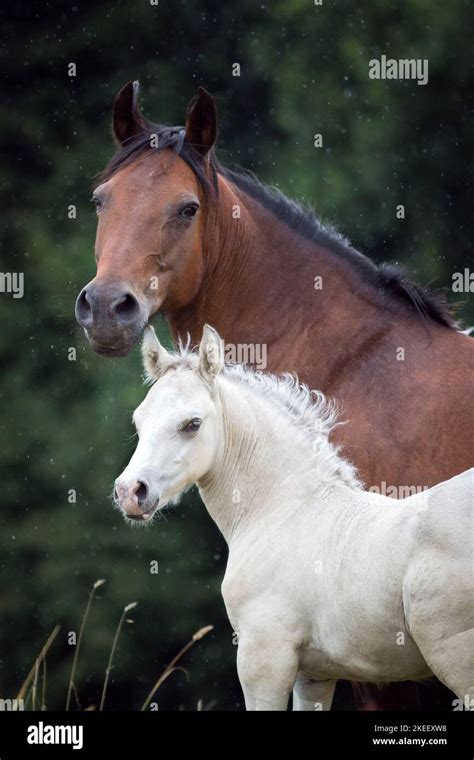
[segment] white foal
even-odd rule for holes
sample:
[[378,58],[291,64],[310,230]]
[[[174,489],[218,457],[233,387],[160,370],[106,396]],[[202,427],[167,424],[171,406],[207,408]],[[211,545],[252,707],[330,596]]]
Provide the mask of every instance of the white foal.
[[327,439],[335,421],[335,412],[319,393],[314,395],[291,379],[256,373],[239,365],[224,367],[222,342],[215,331],[206,326],[198,355],[186,349],[171,355],[160,344],[151,328],[146,333],[143,348],[145,368],[154,385],[133,416],[140,438],[134,455],[115,485],[116,501],[128,517],[144,522],[196,481],[203,501],[229,544],[229,557],[222,590],[230,621],[239,637],[237,667],[248,710],[285,710],[293,688],[295,710],[330,709],[336,679],[382,682],[425,678],[434,674],[462,700],[474,699],[473,524],[473,471],[469,471],[424,492],[399,501],[364,491],[353,468]]

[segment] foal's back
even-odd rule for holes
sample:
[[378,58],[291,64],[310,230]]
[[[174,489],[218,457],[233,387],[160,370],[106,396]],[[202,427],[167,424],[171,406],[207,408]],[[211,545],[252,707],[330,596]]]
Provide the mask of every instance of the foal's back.
[[[473,511],[472,502],[474,470],[470,470],[433,488],[401,500],[343,487],[335,491],[334,495],[296,512],[285,528],[285,538],[273,546],[273,579],[280,577],[278,588],[283,590],[290,577],[293,594],[288,593],[286,610],[294,609],[297,630],[304,631],[303,661],[305,669],[320,677],[346,677],[362,680],[402,680],[426,677],[431,672],[440,673],[439,657],[431,657],[432,640],[449,639],[473,627],[472,529]],[[466,671],[466,646],[460,642],[458,656]],[[450,688],[459,689],[459,676]],[[403,633],[403,646],[398,640]],[[317,672],[324,661],[324,670]]]
[[459,696],[472,695],[474,687],[474,468],[467,471],[431,489],[428,493],[426,509],[420,512],[418,520],[416,550],[406,574],[403,591],[405,614],[408,629],[420,650],[425,660],[436,675]]

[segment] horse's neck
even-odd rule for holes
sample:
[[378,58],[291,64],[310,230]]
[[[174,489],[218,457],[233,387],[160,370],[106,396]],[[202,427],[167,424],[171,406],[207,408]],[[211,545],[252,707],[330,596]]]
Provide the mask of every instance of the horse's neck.
[[[199,340],[205,323],[211,324],[232,344],[254,344],[258,335],[258,342],[266,346],[271,371],[297,371],[302,379],[315,387],[331,389],[327,381],[336,371],[337,362],[389,328],[391,321],[384,314],[375,291],[370,292],[355,268],[341,257],[298,235],[257,202],[220,177],[219,182],[219,210],[214,212],[204,234],[206,249],[206,269],[200,289],[192,304],[178,313],[167,315],[174,334],[184,337],[189,333],[194,341]],[[311,351],[318,353],[317,376],[305,377],[305,367],[286,366],[288,347],[299,345],[304,336],[311,341]],[[291,319],[275,319],[276,314],[291,315]]]
[[260,399],[245,387],[224,378],[219,380],[220,433],[216,459],[210,473],[198,484],[204,503],[228,543],[237,539],[248,531],[283,522],[300,506],[314,500],[318,485],[312,459],[313,447],[304,434],[289,424],[282,412],[277,409],[273,410],[269,402]]

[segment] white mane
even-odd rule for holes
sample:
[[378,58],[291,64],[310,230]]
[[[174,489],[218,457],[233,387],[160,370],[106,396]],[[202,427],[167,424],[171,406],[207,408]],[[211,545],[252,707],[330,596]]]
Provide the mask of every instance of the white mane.
[[[338,422],[338,409],[336,403],[327,399],[322,392],[310,390],[307,385],[300,383],[296,375],[286,373],[279,376],[254,370],[250,367],[242,364],[226,364],[222,374],[226,378],[238,384],[242,384],[249,388],[262,398],[266,399],[287,417],[289,421],[302,435],[311,450],[312,465],[317,481],[327,484],[342,482],[353,488],[361,488],[362,484],[353,465],[341,456],[339,448],[329,440],[331,432],[345,422]],[[177,351],[172,354],[168,369],[198,369],[198,354],[191,348],[189,340],[186,344],[179,343]]]

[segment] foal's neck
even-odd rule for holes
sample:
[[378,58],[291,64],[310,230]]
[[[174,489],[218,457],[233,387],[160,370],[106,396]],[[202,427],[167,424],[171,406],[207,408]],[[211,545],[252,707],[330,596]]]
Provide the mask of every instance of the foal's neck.
[[317,500],[318,488],[322,491],[328,484],[322,481],[318,483],[318,473],[313,461],[313,445],[302,431],[266,399],[262,399],[247,387],[223,376],[218,382],[218,401],[221,422],[219,440],[215,462],[209,473],[198,483],[204,503],[229,545],[249,530],[268,529],[269,524],[274,527],[287,519],[301,506]]

